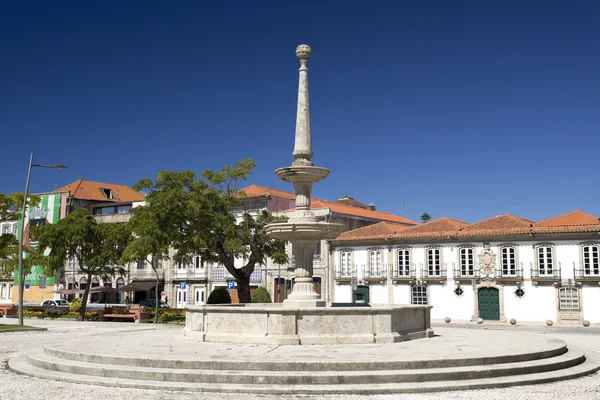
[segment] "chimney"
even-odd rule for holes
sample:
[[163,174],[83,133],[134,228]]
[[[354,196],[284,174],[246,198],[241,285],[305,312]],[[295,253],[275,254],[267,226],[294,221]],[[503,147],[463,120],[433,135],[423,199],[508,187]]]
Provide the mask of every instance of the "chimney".
[[367,208],[370,210],[371,210],[375,211],[376,209],[375,205],[373,205],[375,204],[371,202],[371,204],[370,202]]

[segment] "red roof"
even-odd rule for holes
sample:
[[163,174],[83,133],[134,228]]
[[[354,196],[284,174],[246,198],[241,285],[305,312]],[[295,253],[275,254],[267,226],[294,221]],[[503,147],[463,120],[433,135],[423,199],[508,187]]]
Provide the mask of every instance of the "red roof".
[[[376,220],[394,222],[409,225],[416,225],[417,223],[402,217],[397,216],[393,214],[341,204],[335,202],[322,200],[311,198],[311,209],[328,208],[332,212],[340,214],[356,216]],[[294,193],[269,188],[257,185],[252,185],[240,190],[249,197],[260,196],[271,196],[295,200],[296,197]]]
[[[600,232],[600,220],[594,216],[577,210],[572,212],[537,223],[533,221],[508,214],[501,215],[472,224],[446,218],[442,218],[416,226],[408,228],[386,236],[386,238],[403,239],[415,238],[426,239],[486,236],[519,235],[551,234],[564,233]],[[382,236],[377,232],[370,234],[366,230],[356,229],[345,233],[338,237],[337,241],[365,240],[378,239]]]
[[89,181],[80,179],[70,184],[55,190],[55,192],[69,192],[69,196],[77,199],[90,200],[106,202],[125,202],[144,201],[144,194],[133,189],[125,185],[121,185]]
[[409,228],[409,226],[401,224],[392,223],[384,221],[383,222],[377,223],[342,233],[338,238],[342,239],[346,237],[358,238],[363,237],[373,238],[376,237],[380,237],[382,238],[389,237],[401,231],[405,230]]

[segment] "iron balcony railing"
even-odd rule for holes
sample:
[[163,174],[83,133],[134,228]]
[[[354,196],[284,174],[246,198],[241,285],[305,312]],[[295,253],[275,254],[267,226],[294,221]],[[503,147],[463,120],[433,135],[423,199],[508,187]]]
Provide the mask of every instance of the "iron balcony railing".
[[421,264],[421,277],[424,279],[430,278],[443,279],[447,279],[447,267],[446,263],[442,263],[437,265],[425,265]]
[[399,266],[397,265],[393,266],[392,271],[392,278],[395,279],[415,279],[416,277],[416,264],[411,264],[413,265],[409,265]]
[[350,265],[345,265],[343,266],[337,265],[334,270],[335,272],[335,279],[349,279],[356,276],[356,270]]
[[453,262],[453,279],[466,278],[478,278],[480,275],[480,270],[479,266],[472,265],[468,266],[458,266]]
[[361,269],[363,273],[363,277],[366,279],[387,279],[387,265],[380,264],[376,265],[361,265]]
[[556,265],[548,265],[541,268],[537,265],[533,265],[533,263],[530,263],[531,275],[531,279],[542,280],[549,280],[553,281],[561,279],[561,264],[560,262]]
[[208,277],[207,268],[196,268],[192,266],[186,268],[171,268],[171,276],[176,279],[205,279]]
[[574,278],[577,280],[583,280],[600,281],[600,266],[598,263],[594,264],[587,264],[581,265],[574,262],[573,264]]
[[498,266],[495,272],[497,279],[523,279],[523,264],[521,263],[513,266],[509,265]]
[[[147,268],[142,269],[132,268],[130,271],[130,277],[132,278],[137,277],[141,277],[145,278],[150,277],[156,277],[156,274],[154,270],[149,266],[145,267]],[[163,277],[163,270],[162,268],[158,268],[156,272],[158,273],[159,277]]]

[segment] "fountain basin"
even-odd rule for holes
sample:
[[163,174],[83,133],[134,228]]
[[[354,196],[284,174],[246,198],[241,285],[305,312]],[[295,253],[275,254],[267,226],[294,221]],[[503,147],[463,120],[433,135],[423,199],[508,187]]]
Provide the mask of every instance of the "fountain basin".
[[190,306],[186,307],[186,326],[184,330],[185,336],[190,340],[205,342],[243,343],[284,345],[355,344],[391,343],[434,336],[429,317],[431,305],[373,305],[369,307],[312,307],[288,308],[278,304],[237,304],[233,305]]
[[325,179],[329,175],[330,171],[329,169],[323,167],[309,166],[291,166],[277,169],[275,172],[280,179],[287,182],[312,182],[310,183],[318,182]]
[[265,230],[266,234],[274,238],[292,242],[303,241],[316,241],[324,239],[332,239],[337,237],[345,228],[343,224],[338,224],[323,222],[287,222],[283,223],[277,223],[266,225]]

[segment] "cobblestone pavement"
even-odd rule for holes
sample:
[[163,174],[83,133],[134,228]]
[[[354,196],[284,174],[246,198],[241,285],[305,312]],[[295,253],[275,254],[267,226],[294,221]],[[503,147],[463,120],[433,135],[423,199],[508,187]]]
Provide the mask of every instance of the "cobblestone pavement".
[[[285,396],[276,396],[177,392],[106,387],[68,383],[45,380],[19,375],[7,370],[6,365],[8,359],[30,348],[52,343],[62,343],[74,334],[96,334],[118,330],[144,329],[148,326],[112,322],[102,323],[87,323],[68,321],[26,320],[26,324],[47,327],[48,331],[38,332],[0,333],[0,399],[5,400],[58,399],[106,399],[117,400],[121,399],[200,400],[214,399],[225,400],[280,400]],[[400,399],[415,400],[438,399],[516,399],[520,400],[569,399],[585,400],[590,399],[600,399],[600,373],[577,379],[547,384],[514,387],[497,389],[415,394],[361,396],[290,396],[286,398],[313,400],[317,399],[330,400],[385,400]],[[600,354],[600,327],[547,327],[539,325],[528,325],[522,326],[457,324],[451,323],[452,328],[464,327],[481,329],[508,330],[520,330],[525,335],[529,332],[541,333],[561,339],[590,353]],[[181,329],[181,326],[158,325],[158,329]],[[0,324],[8,322],[4,318]]]

